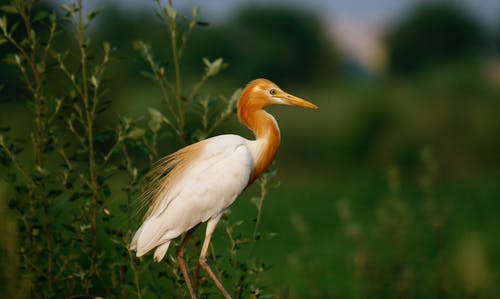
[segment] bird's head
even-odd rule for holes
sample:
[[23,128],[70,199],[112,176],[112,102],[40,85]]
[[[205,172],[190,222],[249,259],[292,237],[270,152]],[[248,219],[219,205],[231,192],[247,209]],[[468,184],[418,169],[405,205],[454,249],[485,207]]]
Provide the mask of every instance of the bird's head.
[[284,105],[297,106],[317,110],[317,106],[305,100],[285,92],[272,82],[266,79],[257,79],[250,82],[243,91],[238,104],[238,114],[241,115],[246,110],[259,110],[272,105]]

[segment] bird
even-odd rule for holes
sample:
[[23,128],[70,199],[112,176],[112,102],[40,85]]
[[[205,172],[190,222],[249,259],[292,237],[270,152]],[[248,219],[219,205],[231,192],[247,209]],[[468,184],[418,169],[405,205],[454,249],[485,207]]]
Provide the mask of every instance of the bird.
[[237,105],[237,114],[240,121],[255,134],[255,140],[250,140],[235,134],[228,134],[211,137],[185,147],[159,160],[152,172],[150,187],[146,192],[150,197],[149,207],[142,223],[133,236],[130,247],[139,258],[154,249],[154,261],[159,262],[163,259],[172,241],[185,233],[176,253],[177,261],[192,299],[197,297],[185,263],[184,254],[187,241],[198,226],[206,222],[206,231],[198,262],[210,277],[225,298],[232,298],[207,263],[207,250],[217,224],[226,210],[246,188],[265,171],[274,159],[280,144],[280,132],[276,119],[264,109],[273,105],[296,106],[315,110],[319,107],[308,101],[285,92],[268,79],[257,79],[248,83],[242,92]]

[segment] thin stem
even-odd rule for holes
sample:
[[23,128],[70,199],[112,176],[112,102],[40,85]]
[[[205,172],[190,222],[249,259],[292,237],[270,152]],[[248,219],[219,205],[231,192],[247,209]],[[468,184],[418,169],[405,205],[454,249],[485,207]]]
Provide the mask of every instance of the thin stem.
[[178,56],[177,41],[177,33],[176,29],[175,20],[171,20],[170,26],[170,30],[172,49],[172,53],[174,65],[175,73],[175,87],[174,91],[178,107],[178,125],[179,137],[184,140],[185,139],[184,124],[185,120],[184,119],[184,109],[182,101],[181,92],[181,87],[180,64],[180,60]]
[[193,101],[195,97],[199,92],[199,91],[201,88],[206,82],[209,77],[211,77],[206,74],[204,75],[203,75],[201,80],[194,85],[190,94],[188,98],[188,101]]
[[95,159],[94,138],[94,116],[97,99],[93,98],[94,102],[90,104],[87,68],[87,47],[85,39],[86,23],[83,18],[83,7],[82,0],[78,0],[77,38],[80,50],[80,63],[82,83],[81,81],[82,100],[85,111],[86,137],[86,141],[88,148],[88,165],[89,179],[88,184],[92,194],[91,224],[92,240],[92,248],[90,260],[90,264],[89,279],[90,279],[97,273],[97,215],[98,205],[97,201],[98,193],[98,189]]
[[[166,80],[163,67],[157,65],[150,50],[142,41],[138,43],[138,48],[142,51],[153,73],[153,78],[160,88],[162,94],[162,98],[166,105],[169,111],[170,115],[174,118],[178,118],[177,114],[173,106],[170,101],[169,92],[174,94],[174,87]],[[175,132],[179,137],[181,133],[175,125],[169,122],[167,123]]]
[[257,216],[253,234],[254,240],[257,236],[257,234],[261,219],[262,208],[264,200],[267,194],[267,183],[268,181],[266,176],[265,175],[261,177],[260,188],[260,196],[257,202],[256,201],[257,211]]
[[187,31],[182,35],[181,44],[179,51],[179,59],[182,59],[189,37],[191,34],[197,23],[198,11],[198,7],[194,7],[192,11],[192,17],[190,22],[189,23]]
[[142,299],[142,295],[140,289],[139,279],[139,275],[137,270],[135,266],[134,259],[132,252],[127,245],[127,249],[129,257],[131,267],[133,275],[135,288],[136,288],[137,297],[140,299]]
[[172,0],[168,0],[167,8],[163,8],[159,0],[158,3],[161,11],[163,11],[163,20],[170,33],[172,54],[172,58],[174,66],[175,78],[174,97],[176,101],[177,105],[177,131],[178,135],[182,141],[185,141],[185,134],[184,130],[185,118],[184,113],[185,115],[184,107],[181,94],[182,90],[181,86],[180,63],[180,59],[179,52],[180,50],[177,43],[177,36],[176,13],[173,8]]

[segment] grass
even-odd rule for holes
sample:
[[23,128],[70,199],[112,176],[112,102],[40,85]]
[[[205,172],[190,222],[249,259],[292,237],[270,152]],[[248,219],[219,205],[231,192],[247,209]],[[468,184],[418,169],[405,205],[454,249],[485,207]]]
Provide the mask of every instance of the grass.
[[[356,242],[362,242],[374,259],[380,258],[384,255],[379,251],[396,252],[384,258],[386,266],[396,263],[398,251],[394,238],[381,230],[379,211],[386,206],[387,197],[390,192],[388,187],[368,174],[364,179],[360,176],[334,181],[327,177],[310,176],[306,183],[283,175],[279,189],[270,192],[269,198],[265,204],[262,222],[262,230],[278,233],[275,238],[259,244],[257,254],[270,269],[265,276],[265,285],[279,294],[287,294],[292,298],[334,296],[352,298],[363,298],[370,294],[375,295],[382,293],[369,289],[374,282],[367,281],[359,282],[356,276],[352,259],[357,251]],[[491,199],[500,195],[500,191],[494,181],[498,179],[498,175],[465,184],[457,182],[437,186],[435,191],[444,210],[448,210],[447,222],[443,239],[439,245],[433,244],[434,235],[428,234],[430,217],[425,211],[426,197],[411,186],[402,186],[408,207],[404,218],[411,222],[404,228],[405,240],[397,246],[407,247],[410,251],[403,253],[403,264],[417,271],[411,285],[413,295],[433,296],[432,287],[437,285],[430,274],[440,269],[433,260],[443,258],[449,281],[457,291],[450,288],[448,296],[454,298],[455,294],[467,295],[467,291],[460,288],[460,279],[455,273],[459,263],[457,255],[462,242],[471,235],[477,235],[486,253],[487,269],[480,270],[494,273],[500,261],[496,253],[500,245],[494,236],[499,227],[494,221],[498,204],[492,206]],[[341,220],[337,210],[339,203],[346,203],[351,209],[353,222],[363,235],[361,239],[353,243],[349,236],[349,228]],[[232,218],[247,219],[253,216],[248,211],[248,204],[243,197],[238,200],[232,210]],[[387,287],[385,291],[390,293],[397,281],[386,278]],[[383,272],[375,272],[381,274],[376,278],[377,283],[384,282]],[[493,282],[485,289],[494,295]],[[359,293],[359,288],[364,288],[366,293]]]

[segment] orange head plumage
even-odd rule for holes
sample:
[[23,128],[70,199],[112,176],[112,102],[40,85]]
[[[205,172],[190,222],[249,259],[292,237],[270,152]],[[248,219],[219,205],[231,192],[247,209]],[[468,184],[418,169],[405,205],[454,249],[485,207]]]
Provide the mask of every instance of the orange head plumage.
[[278,149],[280,142],[280,134],[278,126],[274,118],[268,113],[264,109],[269,106],[274,105],[289,105],[302,107],[316,110],[318,107],[310,102],[287,93],[280,89],[277,85],[270,81],[265,79],[257,79],[250,82],[243,91],[238,104],[238,116],[241,122],[254,132],[256,139],[263,142],[261,152],[254,166],[254,169],[250,183],[258,177],[271,163]]
[[318,109],[317,106],[305,100],[292,95],[285,92],[274,83],[266,79],[257,79],[250,82],[242,92],[238,105],[238,118],[257,135],[257,139],[261,129],[258,120],[258,111],[260,111],[271,105],[289,105],[302,107],[310,109]]

